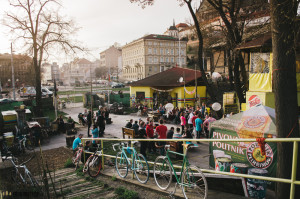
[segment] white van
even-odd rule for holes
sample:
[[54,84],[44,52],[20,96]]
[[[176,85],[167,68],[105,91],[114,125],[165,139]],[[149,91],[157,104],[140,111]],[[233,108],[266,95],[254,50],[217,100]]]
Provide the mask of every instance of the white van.
[[44,86],[41,87],[42,91],[42,96],[46,96],[49,95],[47,96],[52,97],[53,93],[54,92],[50,91],[47,87],[42,87]]

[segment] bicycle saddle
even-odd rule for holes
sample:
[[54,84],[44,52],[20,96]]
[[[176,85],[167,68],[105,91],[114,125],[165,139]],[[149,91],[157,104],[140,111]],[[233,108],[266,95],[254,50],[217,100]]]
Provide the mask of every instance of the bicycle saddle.
[[182,146],[186,149],[187,149],[191,146],[193,146],[193,144],[182,144]]

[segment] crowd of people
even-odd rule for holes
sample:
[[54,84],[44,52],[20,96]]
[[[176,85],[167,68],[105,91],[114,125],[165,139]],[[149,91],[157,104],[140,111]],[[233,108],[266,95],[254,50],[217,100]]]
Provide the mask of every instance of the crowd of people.
[[[139,118],[139,121],[134,121],[131,118],[125,126],[126,128],[130,128],[135,130],[136,137],[144,139],[172,139],[175,134],[177,138],[185,138],[189,139],[198,138],[196,139],[204,138],[208,138],[209,134],[209,123],[216,120],[207,110],[205,105],[203,102],[202,107],[197,107],[196,110],[192,107],[187,106],[186,108],[182,108],[177,110],[175,109],[181,128],[177,127],[175,133],[175,127],[170,127],[170,129],[164,124],[164,120],[160,119],[158,124],[154,124],[154,121],[148,117],[146,122]],[[157,148],[161,155],[165,154],[164,153],[164,147],[163,147],[166,143],[158,140],[157,142],[149,142],[143,141],[141,142],[140,153],[147,157],[146,151],[149,153],[156,153]],[[165,111],[161,105],[159,111]]]

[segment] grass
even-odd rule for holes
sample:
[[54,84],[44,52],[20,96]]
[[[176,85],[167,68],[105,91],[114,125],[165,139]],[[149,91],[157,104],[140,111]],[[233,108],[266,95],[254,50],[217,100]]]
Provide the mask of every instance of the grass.
[[57,193],[57,197],[62,197],[65,198],[63,197],[70,193],[72,193],[72,190],[70,189],[66,189],[61,192]]
[[117,179],[115,175],[113,175],[111,179],[113,180],[111,181],[116,181]]
[[66,168],[69,168],[74,167],[74,163],[73,165],[72,160],[71,158],[68,158],[64,164],[65,169]]
[[[90,87],[85,87],[81,88],[74,88],[77,90],[63,91],[58,91],[58,95],[66,95],[81,94],[85,94],[85,93],[90,91],[91,90],[87,90],[86,89],[90,89]],[[97,89],[97,91],[101,90],[105,90],[120,91],[118,90],[124,91],[128,91],[130,90],[129,87],[121,88],[115,88],[99,87],[94,87],[93,85],[93,90],[96,89]],[[79,90],[81,89],[85,89],[85,90]]]
[[[73,96],[69,97],[70,100],[75,103],[82,102],[83,102],[83,97],[81,96]],[[68,98],[60,98],[61,102],[63,99],[66,103],[67,99]]]
[[[45,110],[43,113],[45,117],[49,117],[50,121],[51,122],[55,120],[56,118],[55,114],[55,110]],[[64,119],[66,119],[68,118],[64,116],[67,115],[67,114],[61,111],[57,111],[58,118],[60,114],[61,115],[62,115]]]
[[119,195],[118,196],[118,199],[139,199],[138,193],[134,191],[130,190],[129,190],[126,188],[121,186],[115,189],[115,194]]

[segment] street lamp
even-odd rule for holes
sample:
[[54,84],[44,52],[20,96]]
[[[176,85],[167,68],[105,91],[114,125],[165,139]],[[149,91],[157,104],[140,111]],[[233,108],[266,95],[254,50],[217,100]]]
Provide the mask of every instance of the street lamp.
[[181,77],[179,78],[179,82],[182,83],[183,81],[184,85],[184,108],[185,106],[185,74],[183,71],[183,77]]

